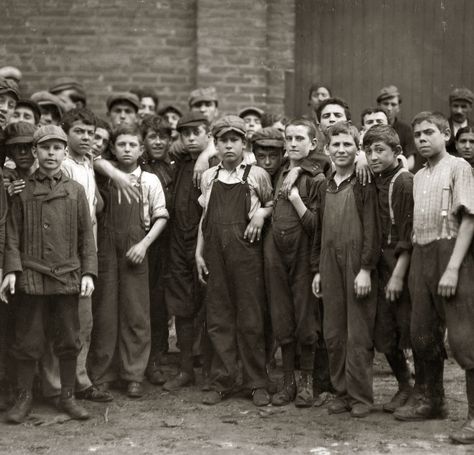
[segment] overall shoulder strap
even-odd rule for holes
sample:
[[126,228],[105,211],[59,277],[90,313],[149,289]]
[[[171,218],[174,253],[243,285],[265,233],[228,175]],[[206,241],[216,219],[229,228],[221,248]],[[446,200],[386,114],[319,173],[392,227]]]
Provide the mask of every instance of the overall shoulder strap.
[[246,165],[242,179],[242,182],[245,183],[247,181],[249,173],[250,173],[250,168],[251,170],[252,165]]

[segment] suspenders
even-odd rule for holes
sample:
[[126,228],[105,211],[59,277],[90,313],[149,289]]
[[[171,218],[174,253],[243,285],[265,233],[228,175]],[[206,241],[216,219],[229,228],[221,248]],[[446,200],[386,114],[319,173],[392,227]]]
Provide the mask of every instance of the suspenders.
[[[248,178],[249,173],[252,166],[253,165],[246,165],[242,179],[242,184],[245,184]],[[221,167],[218,167],[214,178],[214,181],[218,180],[218,177]]]
[[392,178],[389,185],[388,201],[389,203],[389,213],[391,222],[390,229],[388,235],[387,242],[390,246],[391,243],[392,237],[392,229],[395,224],[395,220],[392,203],[393,188],[396,180],[401,174],[408,171],[407,169],[402,167],[397,172]]

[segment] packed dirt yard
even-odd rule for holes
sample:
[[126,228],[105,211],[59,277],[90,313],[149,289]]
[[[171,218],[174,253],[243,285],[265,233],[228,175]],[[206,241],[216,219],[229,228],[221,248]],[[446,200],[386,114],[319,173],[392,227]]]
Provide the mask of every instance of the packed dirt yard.
[[[46,405],[35,405],[33,413],[25,424],[16,426],[0,423],[0,454],[9,454],[227,454],[313,454],[320,455],[360,453],[365,454],[474,454],[474,447],[456,446],[449,444],[448,433],[461,424],[466,414],[463,373],[451,358],[446,362],[445,383],[450,414],[448,420],[417,423],[404,423],[395,421],[392,416],[381,411],[380,405],[395,392],[395,384],[382,357],[377,355],[375,366],[375,388],[377,408],[368,418],[356,420],[347,414],[336,416],[327,414],[326,407],[299,410],[293,406],[256,408],[245,398],[233,398],[213,407],[202,405],[199,385],[176,394],[164,392],[161,388],[147,384],[147,393],[142,399],[130,400],[117,391],[114,402],[107,404],[85,403],[93,417],[87,422],[66,421],[54,410]],[[273,374],[276,380],[280,373],[278,369]],[[172,372],[174,367],[170,366],[167,371]]]

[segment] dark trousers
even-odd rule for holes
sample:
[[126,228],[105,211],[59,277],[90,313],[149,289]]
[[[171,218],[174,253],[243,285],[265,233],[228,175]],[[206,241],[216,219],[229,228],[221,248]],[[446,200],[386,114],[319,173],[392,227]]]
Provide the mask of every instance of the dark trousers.
[[455,296],[448,299],[443,298],[438,295],[438,285],[448,263],[454,248],[455,239],[441,239],[422,246],[415,244],[412,255],[409,276],[409,286],[412,303],[411,332],[411,339],[414,351],[426,362],[440,357],[444,352],[444,332],[447,327],[449,343],[455,359],[463,369],[469,370],[474,368],[474,260],[471,250],[467,253],[459,271],[459,277]]
[[38,296],[19,293],[15,299],[15,330],[12,354],[15,359],[23,361],[39,361],[45,352],[47,340],[52,340],[54,353],[60,359],[76,359],[81,347],[79,336],[79,318],[78,313],[79,295],[54,295]]

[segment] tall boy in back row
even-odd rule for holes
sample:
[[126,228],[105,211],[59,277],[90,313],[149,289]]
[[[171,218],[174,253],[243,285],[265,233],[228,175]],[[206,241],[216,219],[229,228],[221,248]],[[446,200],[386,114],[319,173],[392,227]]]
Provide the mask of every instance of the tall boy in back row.
[[459,443],[474,444],[474,284],[474,260],[471,247],[474,230],[474,179],[470,165],[465,160],[450,155],[445,148],[450,135],[448,121],[441,113],[421,112],[414,117],[412,124],[417,150],[428,162],[414,177],[414,242],[409,279],[409,287],[413,305],[411,323],[411,338],[414,351],[421,359],[424,364],[426,387],[419,400],[403,413],[396,413],[397,418],[410,421],[446,417],[443,381],[443,373],[445,356],[444,343],[444,332],[447,327],[449,343],[455,359],[466,372],[466,386],[468,405],[468,418],[462,428],[450,435],[452,440]]

